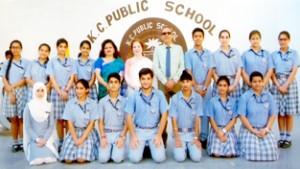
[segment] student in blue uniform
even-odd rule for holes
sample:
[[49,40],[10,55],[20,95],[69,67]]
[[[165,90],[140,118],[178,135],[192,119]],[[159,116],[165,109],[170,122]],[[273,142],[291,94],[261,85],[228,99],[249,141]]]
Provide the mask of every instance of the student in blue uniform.
[[[237,49],[233,48],[229,45],[230,37],[230,32],[227,30],[221,30],[219,34],[219,39],[221,44],[220,49],[217,50],[213,53],[212,66],[214,69],[213,77],[215,82],[217,82],[217,79],[221,76],[226,76],[228,77],[230,81],[229,94],[233,99],[238,99],[241,95],[242,94],[241,87],[239,83],[240,78],[241,74],[242,63],[239,52]],[[213,91],[213,96],[217,95],[217,87],[215,83],[214,82]]]
[[243,67],[242,71],[243,83],[243,92],[246,92],[250,87],[251,89],[251,84],[249,78],[250,74],[255,71],[257,71],[263,74],[264,78],[264,83],[267,90],[269,90],[269,82],[271,77],[273,73],[273,68],[274,68],[270,54],[267,50],[263,49],[262,48],[260,44],[261,40],[261,34],[258,30],[254,30],[250,32],[249,36],[249,40],[251,44],[251,45],[250,49],[249,49],[242,54],[242,59]]
[[11,134],[13,141],[12,152],[23,151],[23,112],[25,105],[26,88],[26,84],[24,75],[29,61],[21,56],[22,47],[22,43],[18,40],[13,40],[10,44],[10,51],[12,52],[12,56],[9,60],[5,61],[1,70],[0,75],[2,78],[4,86],[4,91],[3,105],[2,110],[5,116],[10,119],[11,123]]
[[51,49],[49,45],[45,43],[44,43],[40,45],[38,49],[39,51],[39,55],[38,59],[33,60],[28,66],[25,73],[26,80],[27,86],[27,99],[26,103],[30,101],[32,98],[32,88],[35,82],[41,82],[45,84],[48,92],[50,93],[51,85],[49,77],[46,73],[47,65],[49,60],[49,56]]
[[77,81],[75,89],[76,97],[69,100],[64,111],[62,119],[67,121],[69,130],[64,140],[60,155],[60,160],[69,163],[76,161],[79,163],[90,162],[97,159],[98,153],[99,137],[98,133],[94,127],[95,122],[98,118],[97,101],[93,100],[88,97],[89,93],[89,84],[85,79],[81,79]]
[[282,148],[289,148],[292,143],[291,134],[293,127],[293,115],[299,112],[299,106],[298,87],[297,82],[295,77],[299,66],[299,57],[298,52],[294,50],[289,48],[290,35],[287,31],[283,31],[279,34],[278,38],[280,49],[272,53],[272,60],[275,68],[274,72],[275,72],[272,78],[273,84],[272,92],[276,101],[277,107],[279,111],[278,118],[278,122],[280,134],[280,139],[278,142],[278,146]]
[[138,91],[136,91],[129,97],[125,107],[125,111],[127,114],[127,120],[128,128],[130,133],[130,137],[129,160],[134,163],[138,163],[142,160],[144,148],[146,144],[149,145],[150,150],[151,154],[153,160],[158,163],[162,162],[166,159],[166,155],[163,141],[162,140],[162,134],[166,125],[168,114],[168,105],[165,97],[163,92],[152,87],[153,77],[153,71],[148,68],[144,68],[140,70],[139,75],[141,87]]
[[108,94],[100,100],[99,105],[99,111],[100,115],[99,122],[99,129],[101,138],[99,152],[99,161],[102,163],[107,163],[111,158],[115,163],[119,163],[123,161],[125,157],[125,140],[127,132],[127,125],[125,125],[125,113],[124,111],[126,99],[119,94],[121,86],[121,76],[117,73],[113,73],[108,76]]
[[175,160],[179,162],[183,162],[186,158],[188,152],[191,160],[195,162],[199,162],[202,156],[201,153],[201,144],[198,138],[200,125],[200,116],[203,116],[202,109],[202,97],[193,90],[192,91],[193,80],[192,76],[185,70],[184,70],[181,75],[180,79],[181,89],[178,93],[172,96],[170,107],[170,112],[169,116],[171,117],[172,121],[172,125],[174,137],[174,147],[173,151]]
[[84,79],[88,81],[89,82],[90,90],[89,97],[94,100],[97,100],[97,88],[95,82],[96,77],[94,73],[94,66],[95,60],[90,57],[89,55],[91,48],[91,44],[89,41],[85,40],[80,43],[80,52],[76,61],[76,67],[77,73],[74,78],[75,78],[75,83],[80,79]]
[[242,123],[239,134],[239,140],[241,151],[241,155],[245,157],[247,160],[256,161],[273,161],[278,159],[278,149],[275,136],[271,130],[277,115],[278,110],[276,106],[274,98],[271,93],[263,89],[264,84],[263,79],[263,75],[259,72],[253,71],[250,76],[250,80],[252,89],[245,92],[239,100],[238,107],[238,111],[239,117]]
[[207,49],[203,48],[202,44],[204,40],[204,31],[200,28],[195,28],[192,33],[192,35],[194,43],[194,47],[185,53],[185,57],[184,61],[185,65],[185,69],[192,75],[193,79],[193,86],[195,91],[202,96],[203,104],[203,116],[201,116],[201,132],[199,136],[199,140],[201,141],[202,145],[203,148],[206,149],[208,134],[209,128],[209,124],[207,114],[207,106],[212,95],[211,87],[210,83],[211,83],[212,74],[213,70],[211,66],[212,53]]
[[45,84],[41,82],[37,82],[33,84],[32,95],[32,99],[28,103],[25,108],[24,113],[24,150],[26,159],[28,160],[30,165],[39,165],[45,163],[49,163],[56,162],[58,157],[57,146],[56,148],[55,140],[57,135],[55,134],[56,132],[54,129],[55,124],[53,114],[51,111],[51,104],[47,100],[47,90]]
[[213,97],[210,101],[208,109],[208,114],[211,126],[210,135],[209,135],[207,151],[210,156],[219,157],[234,157],[239,155],[238,147],[237,142],[238,141],[237,136],[235,132],[234,126],[237,120],[238,115],[236,112],[236,102],[232,98],[228,96],[228,92],[230,84],[229,79],[225,76],[220,76],[217,82],[218,90],[218,95]]
[[73,96],[73,92],[72,87],[73,89],[74,76],[76,73],[76,67],[74,61],[70,58],[66,56],[66,52],[68,45],[68,41],[63,38],[57,40],[56,44],[57,48],[57,56],[51,59],[48,64],[46,72],[50,77],[52,87],[51,94],[52,110],[54,114],[54,119],[57,120],[57,128],[59,143],[58,151],[60,151],[64,136],[64,121],[62,117],[66,102]]

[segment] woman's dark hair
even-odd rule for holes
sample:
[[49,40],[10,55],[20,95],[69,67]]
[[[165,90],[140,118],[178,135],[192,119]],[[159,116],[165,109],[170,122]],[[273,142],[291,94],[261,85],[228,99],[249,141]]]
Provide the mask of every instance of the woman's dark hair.
[[261,33],[257,30],[252,30],[249,35],[249,40],[251,40],[251,37],[256,34],[257,35],[261,38]]
[[104,49],[106,45],[106,44],[111,43],[113,47],[115,52],[114,53],[113,55],[115,59],[116,58],[119,57],[119,53],[117,47],[114,42],[110,39],[107,39],[103,41],[101,47],[100,54],[99,52],[99,57],[105,57]]
[[256,71],[255,71],[251,73],[249,79],[251,83],[254,77],[261,77],[263,81],[263,76],[260,72]]
[[[91,42],[87,40],[83,40],[80,44],[80,48],[85,44],[87,44],[91,50]],[[81,51],[78,55],[78,58],[82,57],[81,56]]]
[[114,73],[109,74],[107,80],[108,78],[108,82],[111,78],[113,78],[117,79],[121,84],[121,78],[119,74],[119,73],[114,72]]
[[221,36],[221,34],[225,32],[228,33],[230,39],[231,36],[229,31],[225,29],[223,30],[221,30],[219,34],[219,39]]
[[141,78],[143,74],[144,75],[150,74],[150,75],[153,79],[154,74],[153,76],[153,71],[149,68],[142,68],[139,72],[139,78]]
[[221,81],[225,81],[226,82],[228,86],[230,86],[230,82],[228,77],[226,76],[220,76],[217,81],[217,86]]
[[7,50],[6,52],[5,50],[5,55],[6,57],[10,55],[11,57],[13,55],[11,51],[12,50]]
[[290,41],[290,35],[288,31],[281,31],[279,34],[278,39],[279,41],[280,36],[283,35],[287,36],[287,37]]
[[193,37],[196,32],[201,32],[204,38],[205,34],[203,30],[203,29],[196,27],[198,28],[196,28],[192,31],[192,35]]
[[81,84],[83,85],[85,89],[89,89],[89,82],[87,80],[83,79],[79,79],[76,83],[76,85],[80,83]]
[[[11,55],[12,53],[11,57],[12,56],[9,60],[8,65],[6,71],[5,77],[8,81],[9,79],[9,74],[12,63],[14,56],[12,52]],[[10,44],[9,48],[11,52],[12,45],[16,43],[20,45],[19,46],[21,47],[22,50],[23,47],[21,41],[17,40],[13,40]]]
[[60,44],[65,43],[68,48],[68,41],[66,39],[62,38],[61,38],[59,39],[58,39],[56,43],[56,47],[58,47]]
[[192,78],[191,74],[188,73],[187,70],[183,70],[183,71],[180,77],[180,81],[189,80],[193,81],[192,80]]

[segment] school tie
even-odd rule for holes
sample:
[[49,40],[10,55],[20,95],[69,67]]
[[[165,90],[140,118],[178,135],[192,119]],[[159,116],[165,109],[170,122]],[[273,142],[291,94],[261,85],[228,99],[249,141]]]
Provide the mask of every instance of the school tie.
[[170,71],[171,65],[171,57],[170,48],[172,47],[168,46],[165,48],[167,49],[166,56],[166,77],[169,78],[171,74],[170,72],[171,70]]

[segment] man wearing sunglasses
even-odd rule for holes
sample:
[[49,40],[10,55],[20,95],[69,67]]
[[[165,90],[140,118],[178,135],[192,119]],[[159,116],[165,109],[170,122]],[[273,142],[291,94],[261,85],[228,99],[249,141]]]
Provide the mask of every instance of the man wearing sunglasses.
[[[172,27],[166,26],[162,28],[161,35],[161,39],[163,43],[162,45],[155,47],[153,58],[153,62],[154,72],[156,76],[158,79],[158,88],[163,91],[165,95],[168,102],[169,103],[171,97],[180,90],[180,86],[178,82],[183,70],[184,70],[184,55],[182,47],[173,43],[174,32]],[[167,139],[167,135],[166,130],[163,134],[163,140],[166,147]]]

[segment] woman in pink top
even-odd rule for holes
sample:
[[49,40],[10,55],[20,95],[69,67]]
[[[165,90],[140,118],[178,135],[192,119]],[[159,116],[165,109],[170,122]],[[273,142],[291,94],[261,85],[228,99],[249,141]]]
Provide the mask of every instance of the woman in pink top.
[[[143,45],[142,41],[136,39],[132,41],[130,47],[130,54],[131,58],[127,59],[125,65],[125,78],[127,85],[127,96],[130,96],[132,93],[140,88],[140,83],[138,73],[142,68],[148,68],[153,69],[153,62],[148,58],[144,56],[143,52],[144,48],[144,43]],[[153,85],[155,87],[157,86],[157,82],[155,79]]]

